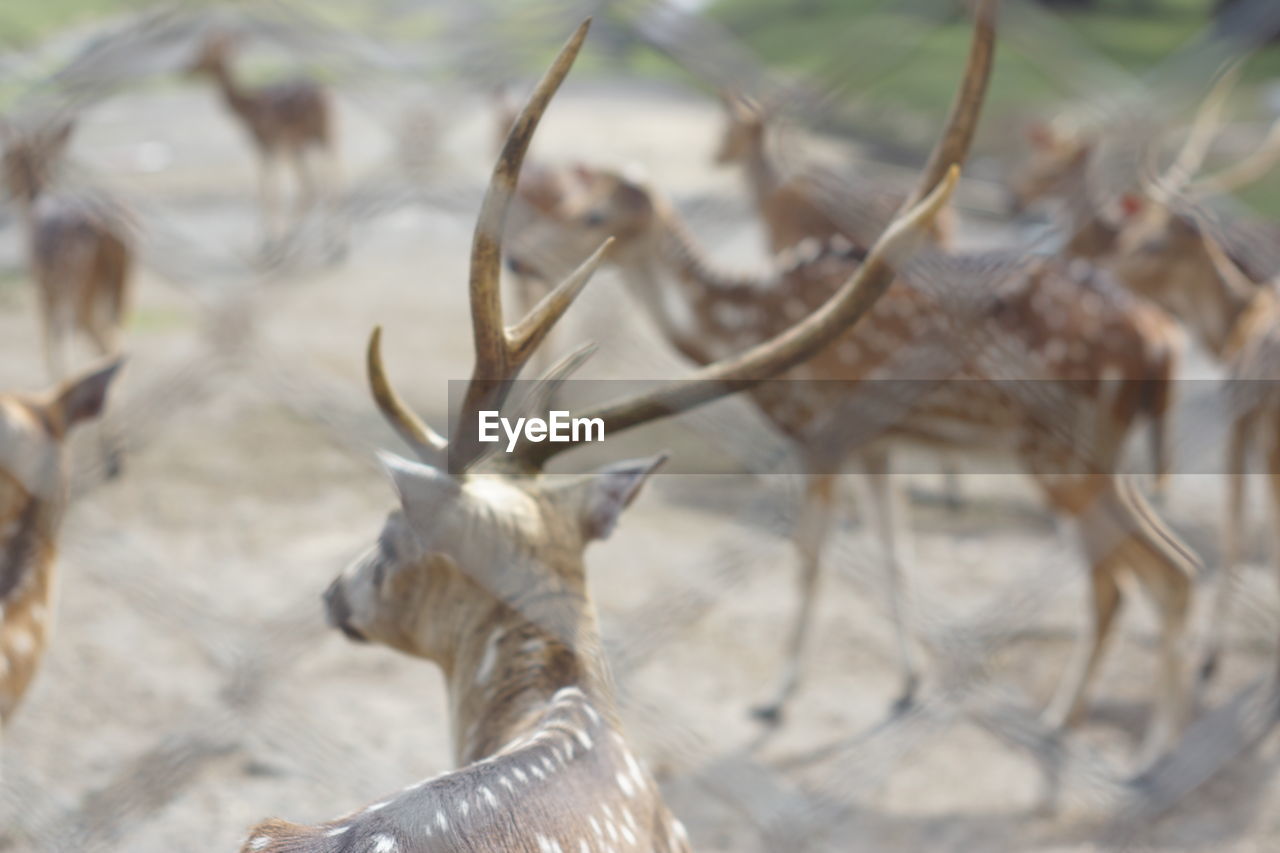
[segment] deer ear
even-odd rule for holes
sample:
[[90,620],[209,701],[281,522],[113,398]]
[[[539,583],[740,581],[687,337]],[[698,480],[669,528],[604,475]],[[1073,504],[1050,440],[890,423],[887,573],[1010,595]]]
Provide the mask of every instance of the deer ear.
[[587,539],[605,539],[612,533],[622,512],[630,505],[649,476],[666,461],[668,455],[663,454],[651,458],[625,461],[601,469],[579,485],[583,490],[583,498],[580,507],[580,519]]
[[59,388],[52,404],[52,414],[64,432],[81,423],[98,417],[104,408],[108,389],[122,365],[123,359],[116,359],[110,363],[79,377],[64,382]]
[[430,527],[448,502],[456,499],[461,494],[461,484],[447,473],[436,468],[408,460],[391,453],[379,451],[377,457],[393,483],[405,512],[413,528],[420,530]]

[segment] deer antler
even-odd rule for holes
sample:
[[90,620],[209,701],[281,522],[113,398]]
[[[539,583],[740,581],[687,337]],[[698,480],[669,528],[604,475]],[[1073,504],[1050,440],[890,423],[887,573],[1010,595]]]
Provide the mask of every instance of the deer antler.
[[367,351],[367,373],[373,396],[379,409],[392,427],[411,448],[421,462],[443,469],[447,463],[447,441],[422,421],[402,400],[392,386],[386,376],[381,353],[381,325],[372,331]]
[[476,362],[449,442],[437,434],[408,409],[388,382],[381,357],[381,330],[374,329],[368,348],[368,375],[375,401],[390,424],[424,462],[461,473],[482,456],[476,413],[485,408],[499,409],[521,369],[580,292],[601,263],[612,240],[607,240],[576,270],[549,293],[521,320],[512,327],[504,324],[500,287],[502,236],[508,209],[531,138],[546,108],[574,62],[591,24],[589,18],[578,27],[544,76],[512,126],[491,177],[477,221],[471,252],[470,295]]
[[1280,161],[1280,120],[1277,120],[1271,127],[1260,146],[1250,155],[1236,164],[1215,175],[1196,181],[1190,188],[1191,192],[1197,195],[1226,194],[1233,192],[1259,180]]
[[[819,310],[775,338],[729,359],[707,366],[690,377],[659,388],[654,391],[599,408],[582,416],[603,419],[607,434],[694,408],[723,396],[755,386],[812,356],[854,325],[870,309],[893,281],[892,261],[907,252],[923,235],[929,224],[949,200],[959,179],[959,165],[967,156],[990,77],[994,52],[997,0],[982,0],[976,10],[974,36],[964,76],[944,131],[929,160],[918,185],[901,212],[873,246],[865,262]],[[524,443],[514,450],[520,463],[535,471],[551,457],[575,445],[570,442]]]
[[1246,57],[1240,57],[1230,62],[1220,75],[1198,109],[1185,142],[1174,161],[1165,172],[1146,182],[1145,190],[1153,200],[1163,203],[1182,193],[1202,166],[1221,124],[1221,115],[1227,99],[1239,78]]

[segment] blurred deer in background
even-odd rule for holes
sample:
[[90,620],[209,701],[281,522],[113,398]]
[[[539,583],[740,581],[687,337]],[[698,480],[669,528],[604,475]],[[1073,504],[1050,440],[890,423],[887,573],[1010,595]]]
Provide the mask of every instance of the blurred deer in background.
[[[334,853],[345,850],[416,853],[637,849],[665,853],[689,851],[685,833],[626,744],[582,556],[589,542],[606,537],[663,457],[619,463],[587,476],[543,475],[544,463],[573,443],[524,443],[489,460],[479,434],[478,412],[502,409],[523,367],[602,261],[608,242],[515,325],[504,325],[500,284],[503,226],[530,136],[586,35],[585,23],[567,45],[513,126],[479,215],[471,255],[470,299],[475,347],[474,371],[448,442],[407,409],[384,375],[378,331],[370,342],[368,365],[374,398],[393,428],[413,449],[419,461],[383,457],[401,499],[374,547],[335,581],[325,596],[330,621],[354,639],[373,641],[440,664],[448,684],[455,757],[461,769],[421,783],[345,818],[310,827],[272,819],[252,829],[244,853]],[[609,435],[704,404],[752,386],[810,357],[858,319],[891,278],[888,262],[910,252],[956,185],[956,168],[945,169],[955,145],[941,146],[921,188],[938,188],[898,219],[832,301],[797,327],[750,351],[700,370],[692,376],[582,415],[602,418]],[[548,383],[562,382],[585,357],[581,349],[552,369]]]
[[[734,93],[720,93],[726,120],[714,160],[719,165],[738,165],[744,170],[748,188],[765,229],[777,266],[783,270],[814,260],[823,251],[853,255],[864,252],[905,200],[905,192],[877,182],[819,173],[786,175],[769,148],[771,110],[758,101]],[[850,227],[854,224],[831,215],[824,201],[838,193],[841,208],[860,210],[869,220],[865,227]],[[939,245],[951,245],[955,219],[948,209],[930,229]],[[822,185],[826,182],[835,183],[834,187]]]
[[0,118],[0,164],[8,191],[17,204],[26,230],[31,270],[37,286],[46,366],[53,382],[64,378],[67,337],[73,329],[83,334],[101,357],[111,357],[119,353],[119,338],[127,308],[133,255],[127,219],[121,209],[99,197],[62,190],[57,185],[74,125],[70,119],[63,118],[22,126]]
[[120,366],[118,361],[57,385],[52,391],[37,395],[0,394],[0,725],[7,724],[30,685],[49,641],[53,618],[56,540],[66,506],[69,474],[65,444],[69,432],[80,424],[98,417],[104,408],[107,391]]
[[[1240,544],[1246,514],[1245,477],[1250,452],[1267,436],[1274,436],[1276,401],[1267,389],[1280,375],[1280,360],[1277,356],[1275,281],[1280,272],[1280,227],[1252,220],[1227,221],[1209,208],[1209,201],[1255,182],[1280,159],[1280,122],[1276,122],[1256,150],[1216,175],[1197,178],[1210,149],[1227,91],[1235,76],[1234,69],[1223,75],[1200,109],[1186,142],[1169,168],[1143,185],[1144,195],[1126,197],[1127,217],[1104,261],[1129,287],[1167,309],[1182,321],[1223,366],[1226,374],[1225,410],[1231,419],[1226,466],[1228,495],[1222,527],[1222,558],[1215,582],[1205,645],[1199,671],[1203,681],[1212,676],[1219,662],[1240,555]],[[1280,519],[1280,492],[1276,492],[1279,459],[1273,443],[1264,446],[1273,505]],[[1280,544],[1275,558],[1280,565]]]
[[[785,175],[769,148],[771,110],[759,102],[746,96],[721,92],[726,121],[714,159],[717,165],[738,165],[743,169],[749,191],[768,240],[775,268],[785,274],[825,257],[840,257],[857,262],[906,198],[906,192],[874,181],[812,169],[795,175]],[[943,453],[940,459],[947,506],[957,511],[962,503],[959,472],[954,459]],[[952,245],[955,226],[953,210],[947,209],[935,222],[930,231],[937,244],[944,247]],[[841,211],[856,211],[858,221],[831,215],[833,196]]]
[[[799,604],[786,642],[784,675],[773,698],[756,713],[774,723],[796,690],[813,619],[821,559],[833,522],[836,476],[849,457],[861,464],[876,535],[884,551],[890,612],[902,681],[901,706],[912,700],[918,680],[901,587],[900,483],[889,475],[889,445],[902,441],[955,451],[1009,453],[1038,484],[1055,511],[1078,522],[1089,563],[1091,624],[1044,717],[1055,728],[1078,719],[1121,601],[1121,579],[1130,572],[1152,596],[1160,616],[1159,673],[1152,722],[1140,751],[1144,765],[1170,745],[1188,715],[1182,649],[1194,555],[1153,515],[1142,496],[1119,474],[1120,456],[1136,422],[1163,419],[1179,341],[1177,330],[1163,313],[1128,294],[1108,274],[1081,261],[1027,257],[1014,253],[935,259],[938,298],[899,281],[871,308],[866,321],[814,359],[752,395],[768,419],[797,443],[809,474],[806,501],[793,533],[801,559]],[[576,242],[591,244],[606,232],[617,239],[608,259],[675,349],[702,364],[741,351],[806,315],[858,266],[841,255],[822,255],[779,278],[759,279],[721,274],[701,252],[669,202],[613,173],[600,172],[547,229],[559,231],[558,220],[571,220]],[[993,3],[980,4],[978,36],[963,83],[966,97],[957,109],[971,136],[991,63]],[[961,282],[982,284],[966,326],[956,328],[958,310],[945,301]]]
[[[336,225],[336,192],[339,170],[335,147],[331,97],[316,81],[300,77],[251,88],[237,81],[230,65],[236,44],[231,34],[216,31],[205,38],[189,72],[210,78],[216,86],[226,107],[247,131],[259,158],[260,207],[264,240],[271,247],[301,224],[308,213],[317,210],[325,219],[329,239],[341,241],[341,234],[332,228]],[[294,214],[287,232],[281,215],[277,175],[281,161],[288,161],[296,177]],[[320,155],[319,168],[313,159]]]

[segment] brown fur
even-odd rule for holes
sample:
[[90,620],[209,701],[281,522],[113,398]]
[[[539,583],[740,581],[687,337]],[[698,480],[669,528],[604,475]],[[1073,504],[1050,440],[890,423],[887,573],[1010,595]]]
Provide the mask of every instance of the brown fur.
[[68,431],[81,422],[99,416],[104,402],[106,390],[115,372],[115,365],[63,384],[49,393],[35,396],[0,394],[0,726],[7,723],[30,687],[44,653],[52,626],[54,600],[56,539],[66,503],[67,475],[64,445]]
[[88,339],[99,357],[109,358],[119,354],[119,339],[128,306],[132,261],[129,221],[123,211],[108,201],[55,189],[71,128],[70,122],[23,131],[11,127],[2,135],[4,176],[9,189],[21,205],[26,226],[30,263],[39,294],[40,313],[47,368],[53,380],[61,379],[65,371],[64,352],[70,334],[76,331]]
[[[771,250],[775,255],[794,249],[808,239],[826,243],[836,236],[844,237],[857,249],[866,250],[902,206],[908,196],[904,191],[862,178],[855,180],[817,172],[784,177],[768,150],[769,123],[767,114],[759,105],[737,96],[723,98],[727,121],[714,159],[720,165],[741,165],[756,207],[764,223]],[[953,212],[947,209],[930,226],[930,235],[941,245],[951,245],[955,225]],[[845,222],[830,211],[848,211],[855,214]]]
[[[768,418],[801,445],[816,473],[828,472],[849,454],[879,456],[881,439],[904,438],[952,449],[1012,450],[1058,511],[1080,520],[1091,552],[1095,585],[1118,602],[1117,575],[1130,569],[1142,579],[1159,604],[1166,657],[1157,707],[1158,720],[1145,752],[1166,746],[1185,715],[1179,655],[1193,559],[1144,507],[1140,495],[1122,489],[1116,471],[1125,441],[1137,419],[1162,415],[1168,398],[1153,389],[1170,378],[1178,337],[1165,315],[1130,296],[1104,273],[1082,261],[999,261],[980,257],[950,262],[948,277],[978,285],[985,296],[968,306],[947,304],[946,283],[935,297],[897,281],[858,327],[787,377],[793,381],[770,383],[752,394]],[[560,218],[577,224],[572,238],[590,246],[603,231],[618,238],[610,257],[675,346],[698,363],[742,351],[806,317],[849,277],[857,262],[829,254],[796,268],[782,280],[765,282],[720,275],[703,259],[670,206],[619,176],[600,172]],[[1055,705],[1058,723],[1077,716],[1113,611],[1109,604],[1095,616],[1099,629],[1087,666]],[[815,591],[816,571],[809,565],[804,577],[802,615]],[[825,526],[818,525],[817,541],[801,545],[809,563],[820,553]],[[1041,402],[1033,389],[1062,388],[1068,400]],[[914,671],[903,640],[905,691],[914,689]],[[803,614],[794,630],[793,657],[803,645]],[[671,302],[684,303],[688,317],[672,316]],[[795,686],[792,672],[780,694],[784,699]],[[878,374],[895,378],[890,383],[868,381]]]

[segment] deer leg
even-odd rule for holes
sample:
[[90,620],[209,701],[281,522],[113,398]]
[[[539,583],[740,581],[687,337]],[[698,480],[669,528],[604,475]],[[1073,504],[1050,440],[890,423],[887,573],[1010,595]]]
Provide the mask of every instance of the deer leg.
[[308,158],[308,152],[304,149],[299,149],[293,152],[291,159],[295,175],[297,188],[294,203],[293,224],[294,230],[305,221],[307,216],[315,209],[318,196],[315,176]]
[[[1280,417],[1274,417],[1268,428],[1272,441],[1268,459],[1267,477],[1270,495],[1270,510],[1272,514],[1272,533],[1273,537],[1271,558],[1278,574],[1280,574],[1280,526],[1280,488]],[[1280,685],[1280,669],[1273,668],[1273,675]],[[1280,667],[1280,651],[1276,651],[1276,664]]]
[[1171,746],[1189,718],[1190,696],[1184,670],[1185,630],[1190,601],[1194,558],[1151,511],[1142,495],[1134,488],[1121,494],[1114,479],[1109,482],[1106,503],[1115,508],[1109,513],[1120,521],[1117,538],[1122,544],[1129,568],[1133,571],[1156,608],[1159,622],[1159,655],[1158,682],[1152,718],[1139,751],[1139,767],[1146,769]]
[[1198,676],[1202,685],[1213,677],[1220,660],[1226,621],[1238,571],[1241,539],[1243,534],[1247,509],[1247,481],[1245,475],[1247,452],[1254,431],[1255,419],[1248,415],[1235,420],[1228,440],[1226,473],[1227,503],[1222,523],[1221,540],[1222,553],[1220,569],[1214,583],[1210,621],[1206,628],[1207,637],[1198,668]]
[[807,475],[805,495],[794,533],[794,540],[800,560],[798,602],[786,643],[784,664],[779,684],[771,700],[753,709],[753,716],[771,725],[780,724],[786,704],[798,689],[805,649],[811,633],[818,585],[821,555],[830,531],[834,496],[835,474],[814,472]]
[[42,344],[46,366],[50,379],[55,383],[61,381],[65,374],[64,352],[65,322],[59,305],[55,299],[49,286],[42,285],[40,302],[41,318]]
[[1092,566],[1089,573],[1090,614],[1092,623],[1077,642],[1071,659],[1052,700],[1044,712],[1043,721],[1050,728],[1056,731],[1077,723],[1082,715],[1089,685],[1105,650],[1121,603],[1121,593],[1113,573],[1107,566],[1100,562]]
[[903,581],[902,543],[905,539],[901,524],[905,512],[903,488],[890,472],[890,457],[886,451],[877,450],[863,453],[861,459],[863,470],[864,504],[874,520],[876,538],[882,550],[887,586],[888,599],[900,679],[900,688],[894,706],[901,711],[913,702],[919,682],[919,670],[914,658],[908,628],[906,597]]
[[277,166],[275,154],[264,150],[261,154],[259,176],[259,193],[261,225],[265,247],[269,249],[277,244],[280,237],[280,218],[278,189],[276,177]]

